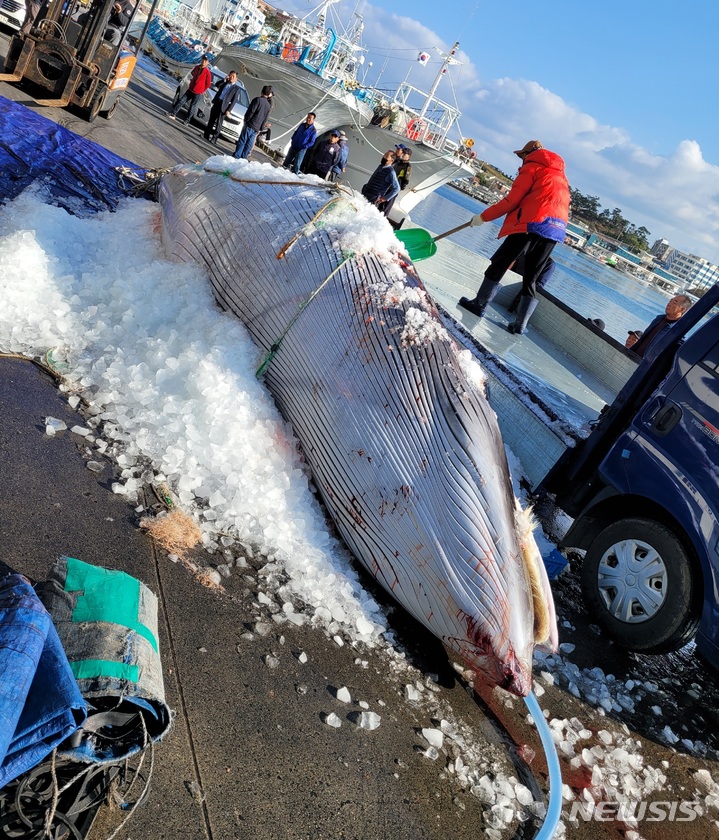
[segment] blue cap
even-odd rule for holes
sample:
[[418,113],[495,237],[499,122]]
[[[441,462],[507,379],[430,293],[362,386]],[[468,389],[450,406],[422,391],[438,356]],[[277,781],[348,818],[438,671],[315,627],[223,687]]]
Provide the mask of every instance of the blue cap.
[[407,149],[408,147],[405,145],[401,143],[400,144],[396,144],[395,148],[399,149],[403,151]]

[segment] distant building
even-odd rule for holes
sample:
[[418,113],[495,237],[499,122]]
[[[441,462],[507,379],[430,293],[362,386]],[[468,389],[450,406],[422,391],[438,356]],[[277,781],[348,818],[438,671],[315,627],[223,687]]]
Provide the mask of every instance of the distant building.
[[675,249],[669,254],[666,264],[669,271],[685,283],[687,287],[700,288],[708,288],[719,281],[719,267],[704,259],[691,254],[685,254]]
[[666,239],[657,239],[650,248],[650,254],[658,258],[660,261],[665,262],[673,249],[672,248]]

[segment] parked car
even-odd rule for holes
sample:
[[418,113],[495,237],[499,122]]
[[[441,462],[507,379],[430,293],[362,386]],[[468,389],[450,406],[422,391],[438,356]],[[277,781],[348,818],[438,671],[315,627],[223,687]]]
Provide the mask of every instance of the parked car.
[[[249,96],[243,84],[238,81],[240,92],[238,99],[230,114],[224,119],[220,136],[235,143],[239,138],[243,125],[245,113],[249,105]],[[194,122],[203,127],[207,127],[213,98],[221,81],[225,78],[226,74],[214,68],[210,68],[212,76],[212,84],[209,90],[203,94],[195,114]],[[173,101],[173,106],[189,87],[191,70],[178,84]]]
[[713,286],[663,338],[654,359],[645,359],[612,405],[603,413],[594,432],[575,450],[568,450],[542,483],[575,521],[560,544],[585,550],[581,580],[584,597],[596,620],[613,639],[626,648],[643,653],[658,653],[678,649],[696,636],[697,651],[719,670],[719,407],[719,314],[702,323],[701,319],[719,303],[719,285]]
[[26,14],[26,8],[23,0],[0,0],[0,26],[11,28],[16,31],[20,29],[24,22]]

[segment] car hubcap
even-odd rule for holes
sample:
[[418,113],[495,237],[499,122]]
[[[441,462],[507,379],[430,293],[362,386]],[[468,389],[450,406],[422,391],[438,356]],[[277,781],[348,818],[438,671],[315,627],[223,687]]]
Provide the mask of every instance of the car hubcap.
[[660,555],[648,544],[638,540],[629,539],[616,543],[605,552],[599,564],[597,579],[598,590],[604,601],[607,609],[614,618],[625,623],[640,623],[652,618],[665,602],[667,586],[667,571],[666,566]]

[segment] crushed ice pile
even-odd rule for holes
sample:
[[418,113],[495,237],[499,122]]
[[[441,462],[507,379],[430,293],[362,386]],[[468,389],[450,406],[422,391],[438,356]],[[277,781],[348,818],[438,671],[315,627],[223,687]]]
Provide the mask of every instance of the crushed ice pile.
[[[600,715],[635,711],[636,704],[647,697],[659,700],[664,695],[658,684],[649,680],[634,679],[622,680],[604,672],[601,667],[581,668],[562,655],[572,653],[574,646],[566,643],[561,645],[556,653],[550,654],[535,649],[534,661],[536,669],[540,669],[540,681],[535,682],[535,695],[540,698],[544,691],[542,683],[551,684],[555,682],[575,697],[595,706]],[[697,739],[683,738],[673,732],[669,726],[665,726],[660,732],[665,743],[671,746],[680,742],[685,749],[698,756],[708,756],[711,752],[705,743]],[[662,715],[661,706],[654,704],[651,708],[658,721]]]
[[[359,201],[342,200],[342,196],[349,199],[352,195],[343,189],[338,200],[332,206],[330,211],[321,216],[320,223],[333,233],[335,240],[343,251],[358,254],[372,252],[394,257],[404,249],[384,217],[374,206],[363,200]],[[194,167],[185,167],[188,171],[199,169],[225,175],[236,181],[261,181],[277,183],[296,183],[304,180],[309,186],[329,188],[327,182],[314,175],[295,175],[288,170],[257,162],[249,162],[224,155],[209,157],[205,162]],[[394,277],[400,280],[403,275],[398,266],[394,271]],[[328,188],[328,201],[333,195]]]
[[[0,316],[0,350],[38,357],[49,354],[64,378],[64,389],[86,401],[88,443],[116,459],[122,478],[112,488],[132,499],[144,484],[167,482],[199,522],[206,551],[233,556],[229,548],[239,541],[246,555],[267,558],[263,577],[278,585],[285,615],[296,623],[304,621],[308,611],[296,603],[308,604],[310,618],[335,633],[372,644],[387,626],[378,604],[361,586],[345,549],[328,531],[295,438],[255,374],[260,355],[237,319],[218,310],[203,270],[194,265],[172,263],[165,258],[157,233],[158,209],[146,202],[126,201],[117,211],[82,220],[46,203],[28,191],[0,210],[0,274],[4,303]],[[53,420],[46,421],[50,434],[65,434]]]

